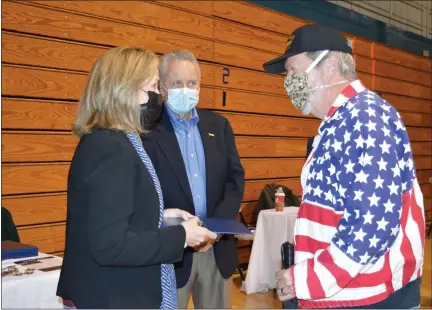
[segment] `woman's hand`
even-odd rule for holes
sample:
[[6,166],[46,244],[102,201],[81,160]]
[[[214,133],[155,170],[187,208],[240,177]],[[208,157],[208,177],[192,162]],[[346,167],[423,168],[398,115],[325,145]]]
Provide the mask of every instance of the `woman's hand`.
[[186,244],[191,247],[198,247],[204,244],[214,240],[218,237],[216,234],[203,227],[200,226],[200,221],[198,217],[194,217],[191,219],[183,222],[180,224],[184,227],[186,234]]
[[166,218],[181,218],[184,220],[188,220],[194,217],[193,215],[192,215],[188,212],[187,211],[176,208],[173,208],[169,209],[165,209],[163,213],[163,217]]

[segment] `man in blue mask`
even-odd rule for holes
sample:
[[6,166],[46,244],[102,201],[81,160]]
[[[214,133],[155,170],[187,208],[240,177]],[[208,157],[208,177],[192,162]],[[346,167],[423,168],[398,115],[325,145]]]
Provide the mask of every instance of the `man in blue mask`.
[[[161,92],[165,99],[159,121],[150,133],[142,136],[145,148],[154,165],[161,184],[166,208],[179,208],[201,217],[237,218],[244,190],[244,170],[241,164],[235,143],[233,131],[227,119],[213,112],[196,108],[199,102],[200,74],[199,63],[189,51],[176,51],[163,55],[160,68]],[[184,253],[183,261],[175,265],[178,294],[178,308],[187,308],[191,293],[195,309],[210,308],[231,308],[232,275],[238,264],[237,249],[233,236],[223,235],[214,244],[206,243],[197,248],[187,248]]]

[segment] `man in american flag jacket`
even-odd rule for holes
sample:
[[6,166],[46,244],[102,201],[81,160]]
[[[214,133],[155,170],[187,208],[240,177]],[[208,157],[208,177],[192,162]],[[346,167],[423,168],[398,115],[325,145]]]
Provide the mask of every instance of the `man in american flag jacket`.
[[351,48],[346,38],[334,30],[318,25],[306,25],[294,31],[287,43],[285,54],[263,65],[268,73],[288,72],[285,82],[285,87],[293,105],[305,114],[311,113],[322,120],[310,154],[302,170],[301,181],[303,198],[295,226],[295,266],[277,273],[277,286],[279,298],[283,301],[298,298],[301,308],[409,308],[418,307],[420,302],[420,285],[424,253],[425,222],[422,194],[418,183],[408,134],[399,114],[391,105],[374,92],[367,89],[357,77]]

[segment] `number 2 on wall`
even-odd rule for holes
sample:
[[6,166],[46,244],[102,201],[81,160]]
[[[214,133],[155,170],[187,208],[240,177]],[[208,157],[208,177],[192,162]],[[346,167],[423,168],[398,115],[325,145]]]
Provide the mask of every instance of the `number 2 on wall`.
[[228,84],[228,81],[225,79],[230,76],[230,69],[228,67],[224,67],[223,70],[222,80],[223,84]]

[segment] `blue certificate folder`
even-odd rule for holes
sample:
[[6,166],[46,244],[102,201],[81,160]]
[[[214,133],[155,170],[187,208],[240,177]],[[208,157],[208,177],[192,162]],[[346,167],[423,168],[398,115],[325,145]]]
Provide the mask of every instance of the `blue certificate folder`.
[[14,259],[26,258],[29,257],[38,256],[38,248],[37,246],[29,245],[11,241],[7,240],[9,241],[2,241],[1,244],[1,260]]
[[[249,234],[247,235],[253,234],[243,224],[234,219],[216,218],[201,218],[204,227],[213,232],[219,234],[237,235],[244,234]],[[162,227],[166,227],[176,225],[180,225],[184,220],[181,218],[164,218],[162,223]]]

